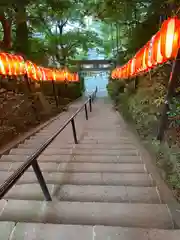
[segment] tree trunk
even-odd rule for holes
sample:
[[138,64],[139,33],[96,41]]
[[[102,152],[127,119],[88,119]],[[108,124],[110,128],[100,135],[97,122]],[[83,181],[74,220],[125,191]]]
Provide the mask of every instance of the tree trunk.
[[3,31],[3,38],[0,42],[0,46],[1,50],[6,51],[8,51],[11,47],[11,40],[12,42],[11,35],[11,21],[8,19],[6,19],[5,14],[5,12],[3,11],[1,12],[0,10],[0,21],[2,25]]
[[26,13],[26,6],[23,2],[18,4],[17,4],[15,9],[16,13],[16,32],[15,47],[17,53],[24,55],[22,56],[28,57],[30,52],[29,45],[28,37],[29,33],[27,24]]
[[[61,51],[60,64],[62,67],[65,67],[66,63],[66,54],[64,53],[64,49],[63,42],[60,40]],[[58,23],[58,25],[60,37],[63,35],[63,29],[66,24],[66,21],[62,23]]]

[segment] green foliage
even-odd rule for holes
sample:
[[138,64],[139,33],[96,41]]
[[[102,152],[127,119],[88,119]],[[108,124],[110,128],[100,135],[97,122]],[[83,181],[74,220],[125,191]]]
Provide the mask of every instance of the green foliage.
[[[102,44],[98,35],[94,32],[87,29],[84,20],[85,13],[81,10],[84,8],[85,2],[81,1],[78,2],[74,0],[62,1],[55,0],[51,1],[47,0],[37,0],[35,3],[31,0],[24,1],[14,0],[9,1],[3,1],[0,5],[0,11],[3,12],[12,23],[13,35],[13,45],[11,50],[22,53],[37,63],[41,62],[47,66],[47,58],[54,58],[53,65],[57,66],[60,64],[64,65],[69,58],[75,58],[80,49],[84,50],[82,52],[86,53],[87,49]],[[45,52],[45,58],[43,55]]]
[[[166,88],[170,72],[170,68],[167,64],[165,66],[154,70],[150,75],[148,74],[139,78],[138,90],[137,88],[134,92],[133,84],[133,80],[131,83],[127,82],[124,92],[117,91],[117,87],[120,81],[109,82],[108,88],[110,96],[113,99],[117,109],[121,112],[124,117],[129,123],[133,123],[135,127],[141,138],[148,148],[156,157],[156,163],[160,170],[162,176],[170,186],[172,188],[175,195],[180,200],[179,196],[180,180],[180,162],[179,145],[174,142],[170,143],[169,136],[171,132],[167,132],[167,136],[163,144],[156,140],[157,133],[157,129],[159,124],[159,118],[161,110],[161,107],[164,102],[164,97],[166,93]],[[179,99],[174,98],[172,102],[170,107],[169,116],[179,115],[180,107]],[[177,129],[173,129],[175,133]]]
[[180,99],[178,97],[174,97],[170,103],[169,105],[169,109],[168,114],[167,112],[170,121],[169,126],[171,128],[179,128],[180,126]]
[[110,80],[107,86],[107,89],[109,94],[113,100],[116,100],[117,96],[118,98],[119,93],[123,93],[124,92],[125,84],[124,82],[120,81],[115,81],[111,80],[113,81]]

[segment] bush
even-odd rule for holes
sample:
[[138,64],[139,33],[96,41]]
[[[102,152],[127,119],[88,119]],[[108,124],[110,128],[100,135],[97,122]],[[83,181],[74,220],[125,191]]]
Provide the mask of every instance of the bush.
[[[168,82],[170,72],[170,68],[168,66],[164,66],[157,71],[155,69],[151,76],[147,74],[139,78],[138,88],[136,89],[133,81],[127,83],[124,89],[123,93],[118,90],[119,81],[110,82],[108,85],[108,90],[109,94],[114,101],[117,110],[121,112],[121,113],[128,122],[132,122],[134,125],[141,138],[148,148],[152,152],[156,155],[156,163],[160,170],[162,176],[172,189],[174,193],[178,200],[180,200],[180,156],[179,152],[180,142],[179,140],[178,144],[174,141],[170,143],[170,136],[177,134],[177,130],[176,128],[167,131],[165,141],[162,143],[156,140],[158,125],[159,127],[159,120],[161,113],[161,107],[164,102],[164,99],[167,89],[166,87]],[[172,115],[172,111],[174,106],[177,111],[173,111],[175,115],[179,114],[179,100],[177,100],[177,97],[175,102],[174,99],[169,114]]]
[[109,94],[113,100],[116,100],[117,96],[118,98],[119,93],[123,93],[125,88],[125,84],[124,82],[120,80],[118,81],[110,80],[107,86],[107,90]]
[[[80,82],[76,83],[70,83],[58,82],[54,81],[55,90],[57,95],[61,98],[67,98],[73,100],[81,96],[84,91],[84,78],[80,77]],[[14,91],[18,93],[28,93],[29,91],[27,83],[24,79],[1,79],[1,87],[6,89],[9,90]],[[36,82],[32,81],[31,84],[31,89],[33,92],[36,91],[41,91],[43,92],[45,96],[54,96],[53,88],[53,84],[52,81],[48,81]]]

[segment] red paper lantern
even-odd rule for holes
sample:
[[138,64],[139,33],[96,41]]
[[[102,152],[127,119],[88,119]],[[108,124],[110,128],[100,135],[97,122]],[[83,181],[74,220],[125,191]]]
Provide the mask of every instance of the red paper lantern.
[[145,47],[141,48],[135,56],[136,61],[135,62],[135,72],[138,73],[141,71],[142,67],[143,58],[144,52],[144,48]]
[[43,80],[43,74],[41,69],[38,65],[36,69],[36,74],[37,78],[39,81]]
[[136,61],[135,57],[133,58],[132,59],[130,69],[130,75],[133,77],[135,74],[135,67]]
[[0,53],[0,74],[2,75],[6,75],[7,61],[5,55],[2,53]]
[[152,44],[151,39],[146,45],[146,52],[145,59],[145,63],[148,68],[152,68],[153,67],[152,60]]
[[60,71],[57,70],[56,75],[57,81],[60,81]]
[[122,78],[122,67],[121,67],[117,69],[117,78],[120,78],[118,79]]
[[36,75],[36,70],[37,66],[33,63],[30,61],[26,61],[25,63],[26,67],[26,71],[28,78],[31,78],[33,80],[38,80],[37,73]]
[[166,57],[164,57],[161,53],[161,43],[162,45],[161,38],[161,32],[159,31],[156,35],[154,39],[153,51],[152,58],[152,62],[153,66],[158,65],[156,64],[161,64],[167,60]]
[[11,65],[12,63],[12,69],[11,67],[12,71],[12,75],[18,76],[16,75],[22,75],[20,73],[19,64],[19,60],[17,56],[15,55],[11,55],[12,61]]
[[130,62],[128,61],[126,65],[126,78],[129,78],[130,76]]
[[49,80],[53,80],[53,73],[51,69],[46,69],[47,79]]
[[146,44],[143,48],[142,62],[142,70],[143,72],[147,70],[147,65],[145,60],[146,56],[147,49]]
[[180,20],[175,17],[174,18],[170,18],[164,22],[161,29],[160,28],[161,36],[161,52],[162,56],[168,59],[176,58],[179,47],[180,39]]
[[11,60],[9,56],[9,54],[5,53],[1,53],[0,56],[1,56],[1,60],[3,67],[3,73],[1,74],[5,75],[9,75],[10,77],[11,73],[11,66],[10,62]]
[[15,66],[16,68],[15,64],[15,60],[16,61],[13,56],[14,55],[8,54],[7,55],[7,56],[9,64],[9,71],[8,75],[12,76],[16,75],[16,71]]
[[52,70],[52,76],[54,81],[56,81],[56,71],[54,70]]
[[15,59],[16,57],[15,70],[15,74],[18,75],[24,75],[26,72],[25,66],[25,62],[22,56],[18,55],[14,55]]
[[75,73],[75,81],[78,82],[79,82],[79,77],[78,73]]
[[47,68],[43,68],[45,76],[45,79],[48,80],[53,80],[49,78],[51,78],[49,71],[49,69]]
[[114,78],[116,79],[120,78],[120,68],[116,68],[114,72]]
[[126,63],[123,68],[123,78],[125,78],[126,80],[127,75],[126,71],[127,73],[127,68]]
[[111,74],[111,78],[114,79],[115,77],[115,70],[113,70]]
[[42,81],[46,81],[47,80],[45,72],[43,67],[40,67],[40,70],[42,74]]

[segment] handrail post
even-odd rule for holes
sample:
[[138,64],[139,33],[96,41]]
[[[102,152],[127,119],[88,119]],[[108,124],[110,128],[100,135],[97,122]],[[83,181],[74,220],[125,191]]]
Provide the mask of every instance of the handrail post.
[[73,117],[71,121],[72,126],[73,134],[75,144],[78,144],[77,136],[76,133],[75,122]]
[[85,103],[85,112],[86,120],[88,120],[88,116],[87,105]]
[[92,101],[93,104],[94,98],[94,92],[91,97]]
[[92,96],[90,96],[89,100],[89,104],[90,112],[92,112]]
[[46,201],[52,201],[52,198],[51,197],[45,181],[41,171],[38,163],[37,160],[34,160],[32,164],[33,169],[37,178],[41,188],[45,197]]

